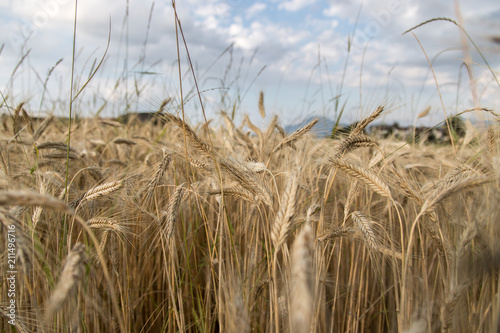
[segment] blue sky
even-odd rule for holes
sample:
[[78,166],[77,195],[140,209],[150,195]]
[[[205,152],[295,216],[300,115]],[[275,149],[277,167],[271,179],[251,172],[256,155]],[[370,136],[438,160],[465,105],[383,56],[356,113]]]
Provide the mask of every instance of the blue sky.
[[[258,1],[236,0],[186,0],[177,2],[177,9],[199,84],[208,118],[215,117],[222,108],[228,111],[236,100],[238,120],[246,113],[259,124],[265,124],[271,115],[278,114],[284,124],[312,115],[335,116],[335,102],[346,105],[343,121],[352,122],[371,112],[379,104],[387,105],[388,112],[383,120],[387,122],[413,123],[417,115],[428,106],[432,107],[429,116],[417,123],[436,123],[443,119],[443,111],[433,76],[419,41],[432,62],[447,114],[474,107],[471,91],[476,91],[481,106],[496,108],[500,105],[500,89],[477,52],[469,42],[475,80],[472,88],[463,64],[465,55],[459,29],[449,22],[434,22],[415,30],[415,34],[401,35],[404,31],[431,18],[446,17],[461,21],[496,73],[500,74],[500,45],[493,42],[491,37],[500,36],[500,6],[496,0],[460,0],[459,18],[455,1],[430,1],[388,0],[376,1],[348,0],[329,1],[309,0],[278,0]],[[108,54],[102,67],[77,101],[77,112],[82,115],[92,115],[102,108],[101,116],[115,116],[123,112],[125,95],[131,104],[131,110],[154,111],[164,98],[174,98],[170,111],[174,112],[180,100],[174,18],[171,2],[129,0],[129,15],[126,16],[127,1],[107,1],[87,0],[78,2],[75,73],[76,87],[81,87],[105,50],[111,21],[111,39]],[[3,48],[0,54],[0,89],[12,105],[25,101],[31,111],[66,113],[69,95],[75,2],[67,0],[0,0],[0,20]],[[182,46],[180,59],[184,93],[189,94],[194,84],[188,70],[185,51]],[[202,119],[198,101],[193,97],[186,104],[186,110],[194,122]],[[256,108],[260,90],[264,91],[268,117],[261,119]],[[51,74],[41,108],[43,85],[49,70],[63,58]],[[29,54],[11,78],[16,65],[29,49]],[[343,77],[343,90],[338,96]]]

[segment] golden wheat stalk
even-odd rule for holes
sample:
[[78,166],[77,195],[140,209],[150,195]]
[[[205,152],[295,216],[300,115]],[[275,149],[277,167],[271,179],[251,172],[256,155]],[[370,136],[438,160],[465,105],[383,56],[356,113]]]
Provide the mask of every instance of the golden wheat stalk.
[[222,111],[221,112],[222,117],[223,115],[224,120],[229,131],[231,137],[234,137],[234,133],[236,129],[236,127],[232,120],[229,117],[226,112]]
[[249,128],[258,136],[259,140],[259,147],[262,148],[264,141],[262,131],[256,126],[252,123],[248,116],[248,115],[245,114],[245,121]]
[[87,223],[91,229],[97,229],[105,231],[113,231],[119,233],[123,233],[126,231],[125,227],[119,224],[115,219],[102,217],[95,217],[93,218],[88,220]]
[[41,124],[38,127],[33,134],[32,138],[35,143],[38,140],[48,127],[54,118],[54,116],[50,116],[46,118],[45,118]]
[[136,142],[128,139],[122,138],[115,138],[113,141],[114,144],[120,145],[124,145],[133,146],[137,144]]
[[53,153],[43,154],[44,158],[49,159],[67,159],[76,160],[80,158],[80,156],[74,153],[71,152],[67,153],[62,152],[58,153]]
[[184,184],[180,184],[176,189],[174,193],[171,197],[168,204],[166,209],[163,213],[161,223],[164,229],[166,238],[168,240],[170,239],[175,225],[175,221],[177,220],[178,210],[183,194],[184,188]]
[[311,130],[314,125],[319,121],[318,119],[314,119],[313,121],[299,129],[294,132],[287,137],[286,137],[273,149],[272,153],[276,152],[285,146],[291,144],[298,139]]
[[418,114],[417,119],[419,119],[427,116],[429,113],[431,109],[431,106],[428,106],[428,107]]
[[235,187],[226,187],[228,188],[219,189],[208,191],[209,196],[210,195],[222,195],[238,197],[250,202],[255,203],[255,197],[252,193],[248,191],[243,188]]
[[80,243],[76,243],[68,255],[58,283],[57,284],[49,300],[45,316],[49,320],[60,310],[67,300],[75,296],[79,282],[83,279],[84,271],[84,256],[85,246]]
[[59,150],[65,152],[69,149],[69,151],[74,153],[78,152],[73,148],[69,146],[63,142],[59,142],[49,141],[47,142],[41,143],[37,145],[36,146],[35,150],[54,149]]
[[110,231],[108,230],[106,230],[102,233],[99,246],[102,253],[105,249],[110,235]]
[[[34,209],[33,213],[32,218],[33,229],[35,229],[37,224],[40,219],[43,209],[42,207],[38,206]],[[47,190],[46,186],[46,182],[43,178],[40,185],[40,194],[45,195]]]
[[449,186],[458,181],[471,175],[480,174],[479,171],[467,165],[460,165],[454,169],[445,176],[437,181],[433,187],[434,189],[443,188]]
[[[420,222],[433,241],[438,249],[440,254],[442,258],[450,258],[450,253],[449,249],[452,248],[447,240],[442,238],[436,224],[436,218],[434,213],[427,214],[429,215]],[[421,207],[424,203],[422,196],[414,189],[398,170],[398,169],[392,166],[391,172],[396,183],[402,189],[406,196],[414,201],[417,205]]]
[[41,194],[33,191],[23,190],[18,191],[0,191],[0,206],[20,205],[21,206],[39,206],[57,211],[69,213],[74,211],[69,207],[62,201],[52,197],[48,195]]
[[82,199],[82,201],[92,201],[104,196],[106,196],[120,189],[123,185],[123,181],[119,180],[121,181],[114,181],[108,182],[98,186],[92,188],[85,193]]
[[406,196],[407,197],[414,200],[417,204],[422,205],[424,201],[414,188],[410,185],[406,178],[404,177],[403,176],[397,168],[393,166],[392,168],[391,166],[391,174],[393,175],[393,179],[398,186],[402,189]]
[[342,237],[346,237],[354,235],[356,232],[355,228],[349,227],[333,227],[335,228],[331,228],[325,232],[322,236],[318,237],[318,241],[322,242],[328,240]]
[[340,158],[350,151],[360,147],[367,147],[377,145],[369,136],[361,133],[359,134],[349,136],[342,141],[337,149],[336,154],[335,152],[335,157]]
[[284,193],[281,200],[280,204],[280,208],[276,216],[276,218],[271,231],[271,239],[275,247],[275,251],[278,251],[280,248],[286,241],[289,232],[292,226],[292,220],[294,216],[295,212],[295,199],[297,191],[298,183],[298,176],[295,172],[289,179]]
[[258,178],[256,174],[234,160],[226,159],[221,159],[219,162],[222,171],[229,175],[232,179],[238,182],[243,188],[257,196],[263,203],[270,207],[272,207],[273,200],[271,195],[266,187],[262,181]]
[[152,178],[149,183],[145,186],[144,191],[146,192],[147,196],[151,196],[155,188],[157,187],[166,171],[172,159],[172,154],[165,154],[159,164],[157,165],[156,170]]
[[[284,129],[278,124],[276,124],[275,127],[278,132],[282,138],[285,138],[286,137],[286,133]],[[291,143],[289,143],[289,145],[294,145]]]
[[264,101],[264,92],[262,91],[260,91],[259,96],[258,106],[259,112],[262,118],[265,118],[266,115]]
[[351,206],[355,199],[358,192],[358,182],[354,181],[351,185],[347,195],[346,202],[344,206],[344,216],[343,223],[345,224],[347,220]]
[[350,136],[354,136],[363,132],[366,127],[373,121],[381,115],[384,109],[384,107],[383,106],[379,106],[372,114],[358,123],[357,125],[350,134]]
[[108,119],[99,119],[99,123],[103,124],[104,125],[116,128],[124,127],[125,125],[117,121],[112,120]]
[[275,127],[278,123],[278,116],[276,115],[274,115],[266,129],[264,133],[264,137],[266,141],[267,142],[271,137],[275,131],[276,129],[276,127]]
[[358,211],[356,211],[351,214],[352,219],[355,223],[356,227],[360,230],[364,240],[367,245],[374,250],[378,250],[379,248],[375,235],[372,229],[372,221],[362,213]]
[[102,181],[104,177],[104,174],[96,167],[87,167],[86,169],[93,179],[98,182]]
[[370,171],[347,161],[335,158],[330,158],[329,161],[336,167],[353,177],[359,180],[367,185],[371,190],[380,195],[389,199],[392,199],[392,196],[389,187],[376,175]]
[[447,332],[451,330],[454,322],[453,320],[454,318],[456,308],[462,288],[455,287],[447,293],[449,294],[446,297],[444,306],[442,308],[442,312],[441,314],[442,318],[443,332]]
[[208,171],[212,171],[213,169],[209,164],[202,162],[194,158],[190,157],[189,158],[189,164],[195,168],[204,170]]
[[306,224],[296,238],[293,245],[291,259],[290,305],[289,313],[290,319],[290,330],[292,333],[297,332],[310,332],[313,319],[314,308],[315,308],[314,302],[313,267],[314,241],[313,232],[310,224]]
[[443,182],[442,186],[440,186],[428,195],[428,199],[424,203],[422,206],[420,215],[424,214],[424,213],[429,211],[433,211],[436,205],[443,200],[452,195],[468,189],[489,183],[494,181],[494,179],[488,175],[472,174],[467,176],[462,177],[450,182]]
[[160,116],[169,122],[173,122],[176,126],[183,130],[183,131],[196,149],[205,155],[211,156],[210,151],[210,146],[203,141],[192,129],[188,124],[178,117],[167,113]]

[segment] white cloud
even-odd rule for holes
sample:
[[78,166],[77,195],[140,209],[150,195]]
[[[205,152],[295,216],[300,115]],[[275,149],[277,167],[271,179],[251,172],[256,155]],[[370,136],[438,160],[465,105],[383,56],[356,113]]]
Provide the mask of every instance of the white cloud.
[[258,2],[249,7],[246,12],[246,18],[249,19],[253,18],[254,17],[265,10],[267,7],[267,5],[263,3],[259,2]]
[[[255,85],[260,88],[282,86],[287,95],[278,95],[277,106],[297,111],[303,106],[299,100],[304,99],[304,87],[310,82],[310,91],[316,94],[328,84],[335,88],[340,83],[347,54],[347,36],[351,34],[363,0],[333,0],[326,2],[311,0],[259,0],[255,3],[239,0],[186,0],[176,4],[192,60],[200,73],[205,73],[206,78],[222,78],[230,60],[229,53],[216,61],[220,53],[234,42],[231,54],[235,76],[238,70],[237,61],[245,59],[242,70],[240,87],[246,87],[251,83],[243,80],[254,77],[265,64],[268,69],[258,77]],[[146,60],[137,66],[162,74],[154,77],[155,86],[145,90],[159,95],[176,94],[175,83],[168,83],[174,76],[172,72],[177,60],[173,11],[170,2],[156,2],[149,31],[146,30],[152,1],[130,0],[129,32],[127,37],[124,25],[125,3],[88,0],[79,4],[77,27],[78,71],[85,77],[93,61],[103,53],[107,40],[109,17],[112,21],[111,42],[106,63],[87,89],[102,96],[112,96],[118,102],[123,86],[113,91],[114,84],[123,71],[125,54],[128,54],[128,69],[133,75],[142,68],[135,67],[143,51],[145,39],[148,34]],[[357,40],[351,39],[351,51],[344,85],[347,97],[350,88],[355,92],[350,95],[351,107],[357,103],[361,65],[363,73],[363,95],[369,95],[383,84],[398,88],[398,98],[411,100],[411,93],[424,86],[431,99],[436,97],[436,91],[427,61],[417,41],[411,34],[400,36],[407,29],[434,17],[456,17],[453,4],[438,3],[428,0],[417,2],[406,0],[363,1],[356,29]],[[12,48],[8,38],[22,29],[28,29],[22,24],[37,22],[36,32],[23,50],[31,49],[29,64],[18,69],[13,89],[23,86],[29,96],[36,96],[40,88],[33,71],[43,77],[59,58],[65,58],[55,71],[51,80],[64,87],[69,86],[67,72],[71,62],[71,55],[74,2],[67,0],[51,0],[47,2],[33,0],[1,1],[2,11],[0,25],[6,45],[0,58],[0,87],[4,87],[20,58],[19,45]],[[439,76],[445,92],[455,88],[462,57],[459,29],[449,22],[433,22],[414,30]],[[500,12],[496,0],[486,0],[478,7],[473,0],[461,0],[464,26],[498,73],[499,67],[498,51],[487,37],[500,34]],[[475,66],[475,72],[480,82],[479,93],[485,102],[498,100],[498,91],[489,73],[482,68],[483,62],[472,47],[473,60],[480,66]],[[182,45],[181,62],[183,70],[187,70],[185,51]],[[206,79],[204,88],[212,88],[216,79]],[[468,88],[467,75],[462,73],[464,91]],[[57,86],[48,93],[56,99],[59,90]],[[148,85],[152,77],[143,77],[141,82]],[[47,6],[52,1],[60,3],[59,8]],[[395,10],[394,3],[399,3],[402,7]],[[129,45],[126,53],[125,46],[126,37]],[[43,14],[50,18],[43,22]],[[369,36],[363,42],[362,34]],[[14,90],[11,95],[21,95]]]
[[283,9],[287,11],[293,11],[291,12],[297,11],[307,6],[314,4],[315,0],[288,0],[290,1],[285,1],[279,4],[279,9]]

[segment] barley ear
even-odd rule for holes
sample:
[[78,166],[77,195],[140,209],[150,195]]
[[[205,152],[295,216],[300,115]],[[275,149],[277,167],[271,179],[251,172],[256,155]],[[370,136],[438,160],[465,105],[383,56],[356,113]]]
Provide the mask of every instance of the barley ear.
[[369,170],[342,159],[334,158],[330,158],[330,162],[336,167],[340,169],[348,174],[364,183],[373,191],[377,193],[382,196],[392,200],[392,196],[388,185],[383,182],[379,177]]
[[371,226],[371,221],[365,215],[360,212],[356,211],[351,214],[353,220],[356,226],[360,231],[363,237],[364,242],[370,248],[374,250],[378,250],[379,248],[376,238]]
[[297,130],[296,131],[285,138],[273,149],[273,153],[277,152],[279,150],[285,146],[290,145],[312,129],[313,126],[319,121],[318,119],[314,119],[313,121],[301,128]]
[[293,245],[291,259],[291,273],[290,296],[290,307],[289,311],[290,317],[290,330],[292,333],[299,332],[310,332],[313,319],[314,307],[313,265],[314,245],[313,231],[310,224],[306,224],[302,230],[297,236]]
[[373,121],[381,115],[384,109],[384,107],[383,106],[379,106],[371,115],[359,122],[352,132],[351,132],[350,136],[353,136],[362,133],[367,126]]
[[259,108],[259,112],[262,118],[265,118],[265,112],[264,99],[264,95],[263,91],[260,91],[259,97],[258,108]]
[[178,210],[183,194],[184,188],[184,184],[180,184],[176,189],[174,193],[170,199],[166,210],[163,212],[162,217],[161,225],[163,226],[167,240],[169,240],[172,234],[173,229],[177,218],[177,214]]
[[50,320],[62,307],[66,302],[66,301],[75,296],[79,282],[82,280],[84,272],[84,256],[85,246],[80,243],[76,243],[67,258],[59,280],[49,300],[47,310],[45,315],[47,320]]
[[291,228],[292,220],[295,213],[295,200],[298,184],[298,177],[295,172],[288,181],[285,191],[283,195],[280,203],[280,207],[271,231],[271,238],[275,247],[275,251],[278,251],[282,245],[286,242],[289,232]]

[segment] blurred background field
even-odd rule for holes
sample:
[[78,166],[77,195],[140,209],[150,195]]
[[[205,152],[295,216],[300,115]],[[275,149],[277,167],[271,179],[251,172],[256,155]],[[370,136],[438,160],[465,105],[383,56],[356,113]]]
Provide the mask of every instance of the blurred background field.
[[[8,271],[8,230],[16,229],[16,294],[11,298],[7,278],[0,278],[0,330],[4,332],[497,332],[500,326],[498,222],[500,210],[499,106],[497,8],[488,0],[481,7],[465,1],[432,13],[430,4],[399,1],[378,4],[288,1],[247,3],[239,0],[172,3],[83,3],[55,0],[41,4],[28,1],[2,4],[7,39],[0,48],[1,84],[0,153],[0,231],[7,241],[0,243],[0,271]],[[9,324],[9,299],[16,299],[15,326]]]

